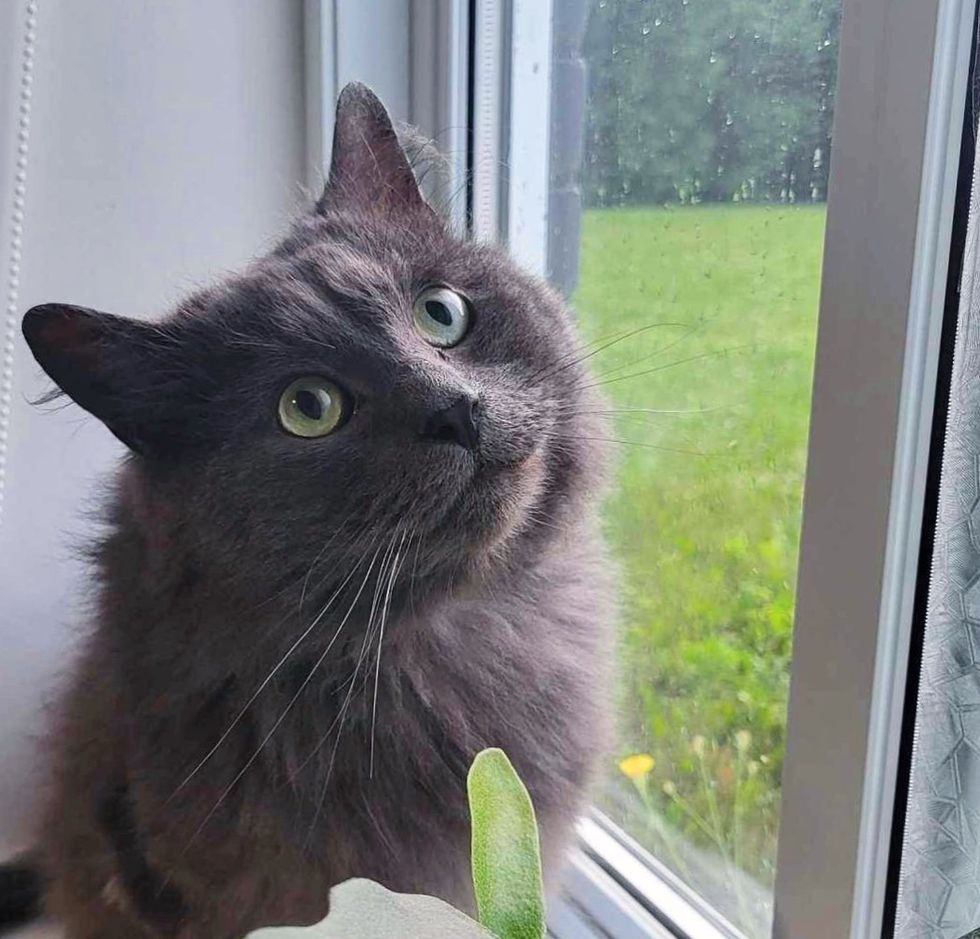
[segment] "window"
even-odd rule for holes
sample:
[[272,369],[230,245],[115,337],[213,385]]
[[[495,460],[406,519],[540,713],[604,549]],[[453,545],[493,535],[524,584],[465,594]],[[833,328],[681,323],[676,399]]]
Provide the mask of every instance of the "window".
[[[959,297],[965,243],[977,110],[968,89],[977,0],[384,0],[295,0],[280,4],[212,3],[200,30],[201,5],[183,3],[168,19],[118,1],[85,9],[23,2],[0,7],[0,36],[41,42],[31,110],[31,210],[22,229],[10,229],[11,304],[77,294],[119,311],[165,307],[174,283],[237,266],[294,208],[297,179],[321,185],[338,87],[355,78],[373,85],[395,113],[438,141],[447,161],[425,184],[477,238],[497,239],[571,298],[607,404],[621,461],[604,516],[623,582],[617,737],[550,918],[555,939],[686,939],[959,936],[980,924],[972,826],[976,731],[946,738],[937,732],[972,708],[977,669],[969,626],[949,638],[934,628],[937,596],[926,584],[933,555],[972,560],[964,529],[936,524],[940,479],[972,495],[974,478],[940,474],[944,421],[969,417],[950,375]],[[61,414],[59,439],[26,433],[32,387],[15,384],[0,412],[9,457],[1,537],[18,540],[2,573],[9,618],[8,732],[2,737],[7,838],[20,838],[31,771],[27,737],[64,637],[55,631],[79,577],[60,553],[59,528],[115,453]],[[120,55],[138,53],[140,82],[119,87],[117,54],[91,59],[92,36]],[[13,105],[0,113],[10,161],[27,127]],[[86,82],[51,81],[55,63],[75,63]],[[103,218],[99,237],[80,238],[70,219]],[[117,141],[133,127],[143,128],[139,160]],[[181,109],[153,108],[177,89],[190,90]],[[156,220],[152,239],[130,237],[146,215]],[[80,140],[82,163],[53,140]],[[12,70],[0,101],[20,101]],[[202,227],[200,191],[215,193]]]
[[[899,8],[878,0],[845,0],[843,21],[836,3],[594,2],[538,6],[554,23],[546,56],[552,84],[548,134],[509,136],[500,229],[514,250],[571,294],[609,399],[622,452],[620,481],[607,506],[607,526],[625,573],[618,768],[609,764],[598,817],[582,826],[586,852],[676,935],[891,936],[909,760],[902,730],[918,577],[929,565],[920,553],[932,419],[975,3],[950,0]],[[543,148],[550,159],[547,260],[527,250],[508,207],[524,180],[539,178]],[[524,60],[523,3],[513,3],[509,55]],[[511,67],[509,108],[529,108],[518,64]],[[807,483],[802,541],[800,511],[805,463]],[[814,411],[808,407],[816,346]],[[826,239],[824,199],[832,205]],[[973,896],[969,879],[958,896]]]
[[605,526],[623,578],[617,759],[609,764],[600,807],[746,935],[770,934],[795,589],[838,47],[839,3],[678,0],[591,0],[580,49],[588,78],[581,174],[581,249],[573,300],[610,410],[610,436],[621,442],[618,479],[606,504]]

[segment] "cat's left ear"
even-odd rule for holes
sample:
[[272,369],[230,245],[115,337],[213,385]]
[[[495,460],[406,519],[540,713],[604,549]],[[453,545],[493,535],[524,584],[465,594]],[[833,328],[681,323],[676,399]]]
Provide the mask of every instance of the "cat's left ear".
[[414,174],[384,106],[374,93],[364,85],[356,82],[346,85],[339,95],[336,113],[330,174],[318,209],[341,206],[384,215],[413,215],[422,213],[434,219],[434,214],[423,198]]

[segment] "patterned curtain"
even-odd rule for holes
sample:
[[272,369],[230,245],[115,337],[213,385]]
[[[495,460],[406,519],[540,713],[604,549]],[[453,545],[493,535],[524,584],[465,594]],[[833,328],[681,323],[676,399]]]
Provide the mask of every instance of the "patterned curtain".
[[958,939],[980,927],[980,194],[975,170],[961,289],[946,442],[940,481],[939,505],[916,720],[911,782],[899,888],[896,939]]

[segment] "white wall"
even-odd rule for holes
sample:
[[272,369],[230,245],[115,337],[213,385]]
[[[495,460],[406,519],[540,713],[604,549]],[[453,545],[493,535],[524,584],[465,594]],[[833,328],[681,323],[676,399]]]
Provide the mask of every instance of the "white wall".
[[[303,0],[39,0],[22,265],[18,301],[19,313],[42,301],[65,300],[141,317],[162,312],[188,288],[255,255],[285,225],[307,176],[304,160]],[[84,620],[84,569],[72,554],[92,531],[83,513],[121,452],[111,435],[75,407],[45,414],[27,402],[47,386],[19,336],[18,328],[0,539],[0,843],[14,844],[26,836],[35,799],[36,743],[32,738],[43,729],[42,704],[58,676],[71,666],[72,633]],[[7,290],[23,22],[28,0],[1,0],[0,11],[0,289]]]

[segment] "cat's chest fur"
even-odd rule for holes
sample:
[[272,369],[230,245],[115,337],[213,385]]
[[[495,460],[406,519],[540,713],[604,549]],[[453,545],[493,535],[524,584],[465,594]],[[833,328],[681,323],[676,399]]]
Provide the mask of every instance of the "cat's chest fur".
[[[602,567],[586,550],[573,559],[556,556],[503,594],[476,590],[468,596],[436,604],[416,614],[407,609],[387,623],[384,643],[365,642],[363,657],[323,681],[293,705],[297,712],[283,722],[270,749],[280,764],[269,771],[287,773],[302,801],[318,800],[320,814],[355,794],[378,812],[398,815],[423,811],[452,818],[465,817],[465,776],[472,757],[484,747],[500,747],[508,753],[542,804],[563,801],[566,788],[579,788],[593,758],[607,676],[607,630],[600,626],[610,607],[595,586],[600,571],[591,572],[588,591],[579,588],[585,565]],[[266,714],[262,728],[278,719]]]
[[[325,661],[317,671],[303,655],[257,693],[254,684],[278,659],[263,660],[260,646],[254,653],[260,664],[250,682],[218,684],[205,709],[154,709],[154,733],[132,736],[127,761],[154,789],[144,790],[142,815],[154,830],[182,831],[181,839],[195,836],[203,857],[227,852],[226,838],[263,844],[263,851],[285,846],[310,858],[311,889],[352,876],[370,876],[400,890],[429,889],[446,877],[442,895],[455,900],[465,891],[469,833],[464,779],[473,756],[485,747],[502,747],[525,780],[539,813],[546,858],[558,855],[554,832],[566,832],[606,735],[603,705],[608,682],[609,602],[596,585],[605,582],[604,565],[595,544],[584,537],[569,551],[553,553],[505,591],[476,589],[467,596],[432,604],[417,613],[405,608],[388,621],[383,645],[359,641],[366,624],[348,623],[354,647],[365,653],[343,663]],[[144,682],[127,693],[153,702]],[[192,769],[193,780],[174,797],[173,789]]]

